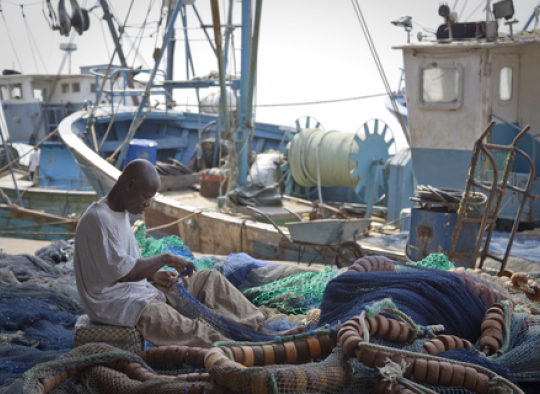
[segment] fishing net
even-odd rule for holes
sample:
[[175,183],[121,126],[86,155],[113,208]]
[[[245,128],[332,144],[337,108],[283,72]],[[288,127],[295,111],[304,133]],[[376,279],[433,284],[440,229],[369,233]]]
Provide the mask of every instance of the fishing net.
[[257,306],[265,306],[275,309],[280,312],[288,314],[305,314],[311,309],[319,308],[327,285],[338,274],[338,270],[333,271],[326,266],[321,272],[308,272],[298,273],[265,285],[244,289],[243,294]]
[[272,340],[276,334],[268,334],[258,331],[252,329],[236,322],[226,318],[213,310],[207,307],[192,296],[178,283],[172,285],[176,290],[173,295],[178,299],[175,303],[178,309],[183,315],[206,324],[226,337],[236,341],[265,341]]
[[149,257],[164,253],[170,253],[182,257],[188,261],[192,262],[199,271],[207,269],[219,269],[219,260],[215,258],[204,258],[196,259],[190,248],[178,237],[173,235],[162,238],[158,240],[147,236],[146,233],[146,227],[142,224],[135,234],[135,236],[143,258]]
[[410,265],[415,265],[419,267],[429,268],[434,269],[445,271],[456,268],[454,264],[448,260],[448,258],[445,254],[433,253],[422,260],[415,263],[413,262],[407,263]]
[[[0,393],[33,392],[49,378],[71,377],[54,389],[52,394],[97,393],[219,393],[355,393],[378,394],[376,387],[381,378],[380,370],[365,365],[355,357],[347,357],[338,345],[329,357],[312,357],[300,363],[300,354],[307,348],[296,345],[294,352],[299,361],[285,365],[257,364],[246,369],[215,366],[207,370],[201,365],[146,364],[136,355],[101,344],[88,344],[73,350],[73,326],[78,315],[83,313],[75,290],[69,244],[60,243],[42,251],[41,256],[0,256],[0,388]],[[246,255],[231,255],[226,260],[207,259],[242,286],[245,295],[260,307],[267,319],[267,328],[275,329],[285,320],[284,329],[299,324],[309,310],[320,306],[321,314],[319,321],[308,326],[307,335],[322,340],[313,329],[337,333],[346,321],[363,313],[393,318],[387,307],[392,306],[414,320],[417,338],[406,343],[396,343],[374,335],[369,340],[370,345],[422,355],[423,346],[428,341],[431,328],[442,324],[444,329],[435,335],[450,334],[476,343],[481,333],[480,325],[490,304],[501,301],[514,304],[505,333],[507,344],[501,352],[489,357],[479,353],[480,348],[452,350],[439,355],[454,362],[466,362],[488,370],[519,385],[528,394],[538,393],[540,385],[540,353],[536,351],[540,342],[540,317],[521,312],[515,305],[520,298],[505,287],[504,280],[470,272],[449,272],[444,256],[433,256],[416,265],[395,263],[382,258],[370,257],[359,260],[349,271],[296,272],[291,268],[258,261]],[[183,313],[214,328],[233,341],[230,346],[256,348],[275,340],[274,336],[251,330],[210,310],[193,298],[181,286],[177,286],[177,298]],[[168,380],[159,379],[142,382],[119,371],[118,366],[137,361],[145,370],[170,375]],[[169,252],[197,261],[180,238],[156,242],[150,241],[146,250],[156,252],[170,246]],[[422,384],[426,388],[445,394],[468,394],[473,392],[460,387]],[[215,381],[188,381],[188,376],[201,376],[208,372]],[[286,341],[271,346],[292,350]],[[290,341],[302,343],[298,335]],[[23,384],[21,376],[27,370]]]
[[[370,273],[349,271],[337,276],[328,283],[321,306],[321,316],[318,325],[329,324],[333,326],[361,313],[365,306],[382,299],[391,298],[400,310],[408,315],[419,325],[441,324],[445,326],[445,333],[461,337],[473,342],[480,334],[480,326],[485,312],[490,304],[507,297],[500,291],[492,287],[488,282],[465,272],[448,272],[398,263],[394,263],[397,271],[387,272],[374,271]],[[370,262],[372,258],[368,257],[363,260]]]
[[169,253],[180,256],[193,263],[198,271],[209,269],[214,269],[222,273],[232,284],[241,289],[259,286],[270,283],[288,276],[307,271],[311,272],[318,271],[317,269],[301,267],[300,265],[287,265],[271,263],[258,260],[244,253],[231,254],[224,259],[213,256],[201,258],[196,258],[193,254],[190,249],[179,237],[174,235],[165,237],[160,239],[155,239],[147,236],[145,226],[143,225],[136,231],[136,238],[143,257],[148,257],[163,253]]
[[[27,255],[14,256],[0,253],[0,393],[19,393],[20,379],[24,371],[39,363],[58,358],[73,348],[73,328],[78,315],[84,312],[78,296],[73,275],[70,247],[66,243],[56,242],[38,252],[42,257]],[[63,259],[62,256],[70,256]]]

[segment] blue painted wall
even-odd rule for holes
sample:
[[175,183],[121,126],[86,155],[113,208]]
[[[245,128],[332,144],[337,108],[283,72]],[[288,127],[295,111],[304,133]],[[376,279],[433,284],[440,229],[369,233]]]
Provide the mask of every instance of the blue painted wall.
[[67,147],[62,142],[44,142],[41,146],[39,177],[39,186],[42,187],[54,188],[58,190],[70,190],[91,191],[92,189],[85,176],[78,165],[73,158]]

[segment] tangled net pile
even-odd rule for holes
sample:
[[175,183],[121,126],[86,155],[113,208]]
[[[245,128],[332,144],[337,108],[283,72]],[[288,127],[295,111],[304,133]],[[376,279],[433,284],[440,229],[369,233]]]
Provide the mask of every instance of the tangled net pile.
[[[307,326],[304,334],[274,338],[246,328],[206,308],[178,286],[178,298],[188,315],[217,329],[233,341],[217,343],[210,349],[175,346],[151,348],[136,355],[104,344],[90,343],[72,350],[72,329],[75,317],[82,312],[73,285],[67,244],[46,253],[48,261],[34,256],[7,256],[10,265],[0,260],[1,294],[0,393],[157,393],[300,393],[433,394],[540,393],[540,388],[540,317],[527,312],[528,308],[503,279],[465,271],[444,271],[446,262],[442,256],[415,265],[398,263],[379,257],[361,258],[346,271],[298,272],[283,266],[261,262],[242,254],[221,258],[196,259],[179,238],[149,241],[139,235],[138,240],[144,253],[160,253],[166,251],[184,256],[202,269],[218,269],[256,303],[286,313],[306,313],[311,308],[320,308],[320,315]],[[17,358],[19,349],[25,349],[24,358]],[[10,310],[8,303],[20,303]]]

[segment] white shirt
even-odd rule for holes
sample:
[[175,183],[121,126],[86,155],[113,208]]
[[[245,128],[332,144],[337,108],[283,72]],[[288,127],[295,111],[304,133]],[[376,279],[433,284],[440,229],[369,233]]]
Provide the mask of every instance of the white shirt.
[[145,279],[135,282],[117,282],[132,270],[137,260],[141,255],[134,235],[131,229],[127,212],[118,213],[111,210],[107,204],[106,196],[89,207],[79,222],[76,230],[74,262],[74,267],[78,291],[85,309],[91,321],[104,324],[134,327],[149,302],[156,297],[165,302],[165,296]]
[[35,172],[36,167],[39,166],[40,156],[40,151],[38,148],[37,152],[35,149],[30,155],[29,162],[29,171],[31,172]]

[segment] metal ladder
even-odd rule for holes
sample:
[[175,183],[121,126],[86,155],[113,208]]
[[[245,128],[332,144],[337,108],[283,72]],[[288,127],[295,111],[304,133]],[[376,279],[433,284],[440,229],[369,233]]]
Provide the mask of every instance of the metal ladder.
[[[501,263],[501,267],[498,273],[499,277],[504,271],[527,199],[538,200],[538,195],[531,194],[535,173],[534,164],[528,155],[517,147],[518,142],[530,129],[529,125],[525,126],[514,139],[510,145],[500,145],[482,142],[485,138],[489,137],[496,122],[492,121],[475,144],[470,166],[469,174],[466,184],[466,189],[458,210],[458,216],[452,239],[451,247],[448,258],[452,261],[459,260],[468,264],[473,269],[476,265],[477,260],[480,256],[479,268],[482,268],[487,256]],[[505,253],[502,258],[489,253],[489,248],[493,232],[500,209],[502,199],[508,189],[521,196],[521,203],[515,217]],[[513,165],[516,154],[522,156],[529,165],[528,181],[525,187],[521,188],[508,184],[508,178]],[[480,224],[473,252],[461,252],[457,249],[459,236],[464,223],[476,223]],[[475,176],[478,162],[481,157],[485,157],[491,168],[492,180],[477,180]],[[487,195],[483,214],[475,213],[473,200],[475,195],[473,188],[479,189]],[[501,169],[498,165],[495,157],[496,153],[502,153],[508,155]],[[482,246],[484,234],[487,236],[485,242]]]

